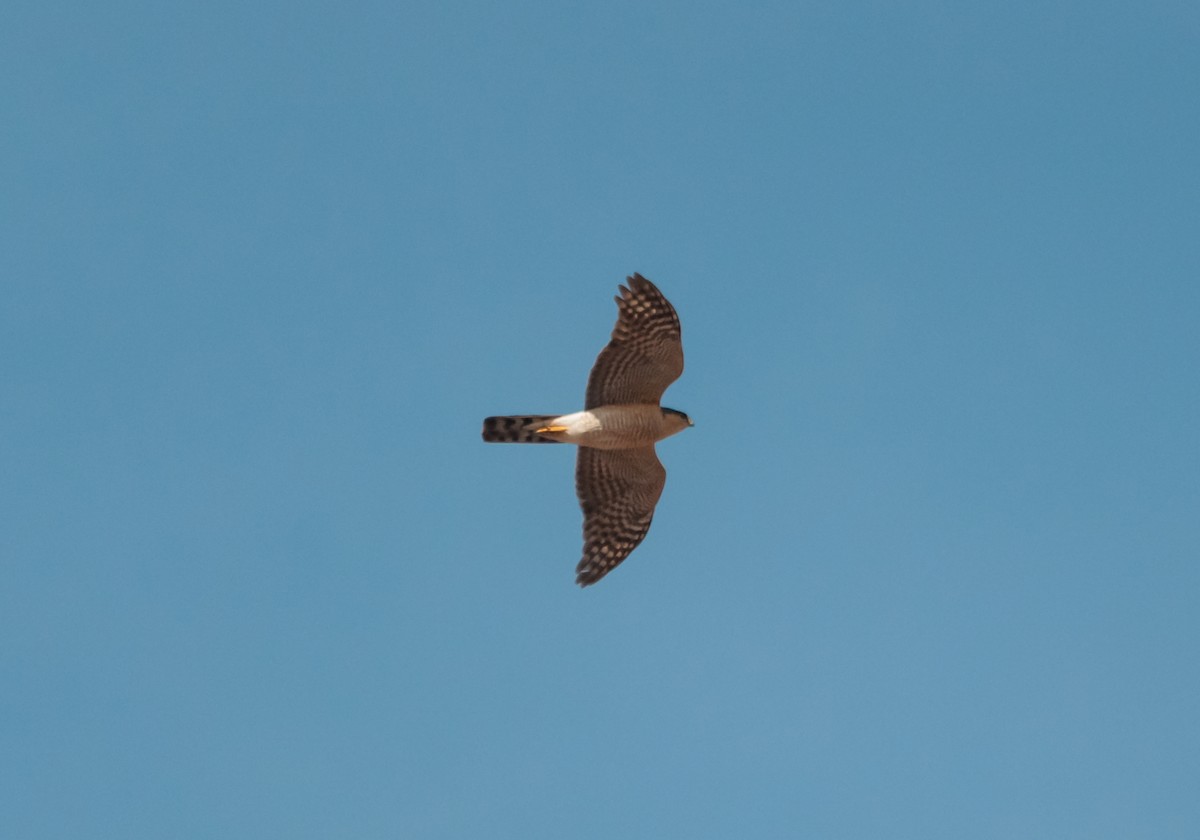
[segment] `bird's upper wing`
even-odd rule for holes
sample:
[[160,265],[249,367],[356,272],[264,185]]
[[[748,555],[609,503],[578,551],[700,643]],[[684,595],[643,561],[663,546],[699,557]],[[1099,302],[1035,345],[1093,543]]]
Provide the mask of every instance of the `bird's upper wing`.
[[656,504],[665,486],[666,472],[656,455],[654,445],[632,449],[608,450],[580,447],[577,460],[576,479],[577,494],[584,514],[584,545],[582,558],[578,565],[576,582],[583,587],[595,583],[627,557],[645,537],[650,527]]
[[666,388],[681,375],[684,366],[679,319],[673,307],[649,280],[636,273],[626,279],[630,287],[620,286],[621,296],[615,298],[618,305],[619,315],[609,343],[600,353],[590,374],[585,399],[585,409],[616,404],[657,404]]

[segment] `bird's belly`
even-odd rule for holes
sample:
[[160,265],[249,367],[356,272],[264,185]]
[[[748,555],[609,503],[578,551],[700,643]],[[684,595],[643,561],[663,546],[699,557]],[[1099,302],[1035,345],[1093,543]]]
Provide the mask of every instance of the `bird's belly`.
[[642,447],[652,444],[661,437],[661,412],[657,406],[634,405],[630,406],[606,406],[562,417],[557,422],[567,426],[568,431],[562,437],[567,442],[599,449],[625,449]]

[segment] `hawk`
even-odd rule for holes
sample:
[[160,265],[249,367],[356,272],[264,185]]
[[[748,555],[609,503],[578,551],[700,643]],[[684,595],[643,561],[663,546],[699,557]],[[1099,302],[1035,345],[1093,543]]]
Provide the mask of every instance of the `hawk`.
[[685,413],[659,406],[664,390],[681,375],[684,366],[679,319],[673,307],[651,281],[634,272],[615,299],[619,315],[610,340],[598,356],[588,380],[583,411],[560,415],[495,416],[484,419],[482,437],[485,442],[522,443],[572,443],[579,446],[576,469],[576,491],[583,514],[584,551],[576,569],[576,583],[585,587],[594,584],[624,560],[646,536],[667,475],[656,455],[655,443],[694,424]]

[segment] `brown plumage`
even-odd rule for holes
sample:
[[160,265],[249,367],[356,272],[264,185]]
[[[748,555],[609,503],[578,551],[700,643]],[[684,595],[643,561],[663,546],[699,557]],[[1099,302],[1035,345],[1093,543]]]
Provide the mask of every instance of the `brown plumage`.
[[673,307],[651,282],[635,272],[616,298],[619,314],[609,342],[599,354],[588,379],[584,411],[565,415],[490,417],[484,420],[483,439],[489,442],[548,443],[561,441],[579,444],[575,487],[584,516],[582,557],[576,568],[576,582],[582,586],[592,585],[621,563],[647,536],[667,475],[655,452],[654,443],[692,424],[685,414],[659,406],[662,393],[684,371],[680,322]]

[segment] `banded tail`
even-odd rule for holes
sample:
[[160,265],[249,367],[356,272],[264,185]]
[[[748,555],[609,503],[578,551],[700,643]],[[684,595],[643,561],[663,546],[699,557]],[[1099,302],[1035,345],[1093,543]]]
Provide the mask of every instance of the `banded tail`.
[[484,418],[483,424],[482,439],[486,442],[509,443],[557,443],[561,441],[535,433],[536,429],[547,426],[560,415],[530,415],[528,416],[496,416]]

